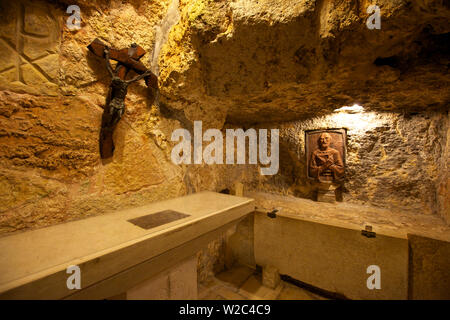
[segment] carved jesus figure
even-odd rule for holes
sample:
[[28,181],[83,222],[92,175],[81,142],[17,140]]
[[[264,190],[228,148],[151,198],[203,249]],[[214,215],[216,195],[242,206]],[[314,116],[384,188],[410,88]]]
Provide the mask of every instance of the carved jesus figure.
[[312,153],[310,161],[309,172],[310,176],[315,178],[321,182],[337,182],[342,179],[344,172],[344,167],[342,159],[340,155],[339,151],[330,147],[331,141],[332,139],[330,134],[325,132],[320,135],[318,141],[319,148]]
[[114,145],[112,139],[112,135],[115,127],[121,118],[125,110],[125,98],[127,94],[127,90],[129,85],[134,82],[149,76],[152,72],[147,71],[140,75],[139,75],[132,79],[126,80],[121,79],[113,70],[110,61],[109,49],[105,47],[104,51],[107,69],[112,78],[107,99],[105,110],[102,119],[102,125],[100,135],[100,150],[102,158],[107,158],[111,156],[114,150]]

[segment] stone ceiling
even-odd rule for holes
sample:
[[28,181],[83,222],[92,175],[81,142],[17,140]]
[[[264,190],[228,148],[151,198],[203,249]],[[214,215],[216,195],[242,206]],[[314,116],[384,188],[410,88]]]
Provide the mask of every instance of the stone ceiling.
[[369,30],[365,24],[370,15],[366,8],[372,3],[361,0],[287,0],[233,1],[181,0],[179,6],[181,20],[173,28],[161,52],[159,61],[160,73],[161,102],[175,109],[183,109],[187,119],[204,121],[211,125],[222,125],[226,121],[232,123],[254,123],[270,121],[286,121],[326,114],[340,107],[357,103],[369,110],[382,111],[417,112],[426,109],[447,109],[450,101],[449,53],[450,9],[448,2],[435,0],[402,1],[386,0],[376,1],[381,10],[381,29]]

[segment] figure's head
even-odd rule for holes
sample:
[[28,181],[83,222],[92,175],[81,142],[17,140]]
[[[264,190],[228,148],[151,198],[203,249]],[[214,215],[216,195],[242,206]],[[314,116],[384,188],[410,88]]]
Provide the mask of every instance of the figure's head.
[[318,142],[320,149],[325,150],[330,146],[331,140],[331,136],[329,133],[323,132],[319,137]]

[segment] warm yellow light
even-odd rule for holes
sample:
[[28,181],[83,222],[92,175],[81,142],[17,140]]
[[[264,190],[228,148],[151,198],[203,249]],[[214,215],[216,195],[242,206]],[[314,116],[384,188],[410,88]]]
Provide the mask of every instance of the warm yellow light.
[[364,112],[364,108],[361,106],[357,104],[355,104],[351,106],[344,106],[340,108],[334,110],[334,112],[343,112],[351,114]]
[[344,127],[348,129],[350,134],[361,134],[378,126],[382,123],[384,117],[373,112],[366,112],[363,107],[357,104],[350,106],[344,106],[340,108],[334,110],[334,113],[329,115],[329,119],[333,122],[336,127]]

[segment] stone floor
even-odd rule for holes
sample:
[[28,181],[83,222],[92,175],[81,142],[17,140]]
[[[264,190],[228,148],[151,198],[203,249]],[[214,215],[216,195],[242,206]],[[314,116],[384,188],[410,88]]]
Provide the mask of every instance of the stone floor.
[[212,277],[205,282],[198,285],[198,299],[201,300],[327,300],[323,297],[284,281],[281,281],[277,288],[271,289],[262,285],[261,275],[253,269],[243,266],[238,266]]

